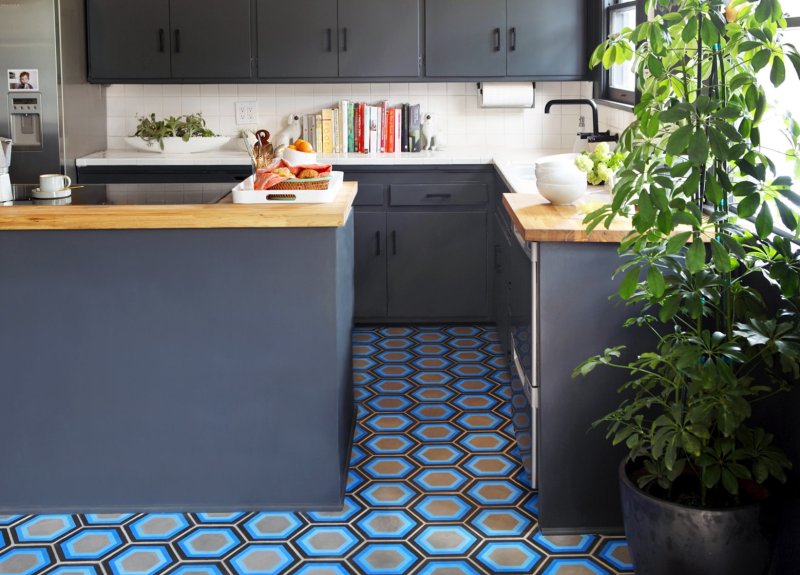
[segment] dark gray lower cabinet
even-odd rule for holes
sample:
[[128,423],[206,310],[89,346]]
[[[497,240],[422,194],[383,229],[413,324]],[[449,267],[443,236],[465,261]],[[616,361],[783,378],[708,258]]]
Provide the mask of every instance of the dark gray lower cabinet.
[[491,278],[489,209],[494,179],[492,166],[459,166],[459,172],[448,166],[404,167],[363,167],[345,166],[346,179],[359,182],[358,194],[354,203],[355,219],[355,320],[361,322],[489,321],[493,315],[490,305]]
[[487,213],[482,212],[392,212],[387,215],[388,247],[388,313],[389,317],[436,318],[482,316],[487,314],[488,291],[487,280]]
[[354,316],[359,317],[380,317],[385,316],[387,309],[387,269],[386,246],[386,212],[360,211],[356,210],[354,222],[355,264],[354,268],[355,288],[355,299]]

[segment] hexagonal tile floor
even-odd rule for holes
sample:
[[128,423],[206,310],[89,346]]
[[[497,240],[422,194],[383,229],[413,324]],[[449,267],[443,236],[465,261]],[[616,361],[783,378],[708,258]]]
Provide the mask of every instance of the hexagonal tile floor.
[[0,516],[0,575],[247,575],[254,574],[331,575],[488,575],[497,573],[583,575],[632,573],[625,539],[587,535],[544,537],[537,528],[537,496],[518,481],[522,468],[511,428],[507,366],[494,329],[486,326],[405,326],[401,327],[359,327],[353,331],[355,396],[360,404],[351,464],[350,487],[341,512],[177,513]]

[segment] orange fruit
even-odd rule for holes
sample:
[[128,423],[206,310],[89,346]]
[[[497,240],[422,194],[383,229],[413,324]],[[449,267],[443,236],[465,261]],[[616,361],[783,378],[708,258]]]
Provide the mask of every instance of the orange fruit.
[[302,139],[298,139],[295,143],[295,148],[299,151],[307,153],[313,153],[313,148],[310,143]]
[[295,145],[293,144],[291,144],[287,146],[288,149],[295,150],[297,149]]

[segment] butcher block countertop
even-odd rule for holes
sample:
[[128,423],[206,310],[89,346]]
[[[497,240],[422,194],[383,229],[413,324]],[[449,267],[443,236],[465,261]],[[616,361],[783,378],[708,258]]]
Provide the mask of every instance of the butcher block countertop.
[[503,197],[504,207],[510,215],[516,228],[526,241],[541,242],[574,242],[619,243],[633,230],[632,225],[629,219],[620,218],[613,222],[609,230],[600,225],[588,235],[585,230],[586,226],[583,221],[589,206],[598,202],[584,203],[579,202],[574,205],[552,205],[539,194],[531,193],[505,193]]
[[302,228],[339,227],[345,225],[357,192],[357,182],[345,182],[332,203],[302,204],[233,204],[229,196],[214,204],[152,205],[114,205],[0,206],[0,230],[62,230],[117,229],[200,229],[223,228]]

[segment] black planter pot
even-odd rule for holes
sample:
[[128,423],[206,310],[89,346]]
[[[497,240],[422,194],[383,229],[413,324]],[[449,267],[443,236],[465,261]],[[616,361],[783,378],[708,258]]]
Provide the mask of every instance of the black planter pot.
[[624,461],[619,470],[624,523],[629,548],[637,575],[763,575],[768,572],[773,544],[773,524],[766,506],[758,504],[715,510],[693,508],[661,500],[642,491],[629,479]]

